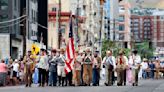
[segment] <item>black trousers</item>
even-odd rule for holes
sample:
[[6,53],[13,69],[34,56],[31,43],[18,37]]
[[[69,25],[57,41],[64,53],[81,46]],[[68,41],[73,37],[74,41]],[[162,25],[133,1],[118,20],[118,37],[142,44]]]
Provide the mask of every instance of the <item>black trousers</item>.
[[123,82],[125,86],[126,84],[126,68],[124,71],[124,79]]
[[38,82],[40,85],[44,85],[45,84],[46,74],[46,69],[44,69],[38,68],[39,72],[39,78]]
[[68,83],[70,87],[72,84],[72,78],[73,76],[72,71],[70,72],[66,75],[66,85],[68,85]]
[[49,78],[49,71],[46,71],[45,79],[48,86]]

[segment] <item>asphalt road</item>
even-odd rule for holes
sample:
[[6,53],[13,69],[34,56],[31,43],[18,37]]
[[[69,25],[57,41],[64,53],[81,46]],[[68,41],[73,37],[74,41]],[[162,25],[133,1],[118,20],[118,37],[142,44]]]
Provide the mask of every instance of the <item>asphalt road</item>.
[[32,88],[26,88],[23,86],[7,87],[2,87],[0,88],[0,92],[164,92],[164,80],[160,79],[162,80],[140,80],[139,85],[140,86],[134,87],[130,85],[124,86],[119,87],[115,85],[113,86],[107,86],[107,87],[103,85],[96,87],[91,87],[93,86],[89,87],[43,87],[45,88],[41,87],[36,87],[36,85],[33,85]]

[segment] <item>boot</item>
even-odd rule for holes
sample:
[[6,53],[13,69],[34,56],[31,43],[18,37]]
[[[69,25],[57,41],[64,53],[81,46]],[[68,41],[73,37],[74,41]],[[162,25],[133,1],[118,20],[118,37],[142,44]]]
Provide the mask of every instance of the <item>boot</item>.
[[[65,77],[62,77],[62,86],[66,86],[64,85]],[[67,81],[67,80],[66,79],[66,81]],[[67,84],[66,83],[66,85],[67,85]]]
[[59,81],[58,85],[59,84],[60,87],[61,85],[61,76],[58,76]]

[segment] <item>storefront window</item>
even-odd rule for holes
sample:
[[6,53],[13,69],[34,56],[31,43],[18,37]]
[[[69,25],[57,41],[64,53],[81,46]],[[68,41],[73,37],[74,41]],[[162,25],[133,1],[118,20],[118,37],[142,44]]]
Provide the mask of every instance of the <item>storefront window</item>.
[[7,10],[8,8],[8,0],[0,0],[0,10]]

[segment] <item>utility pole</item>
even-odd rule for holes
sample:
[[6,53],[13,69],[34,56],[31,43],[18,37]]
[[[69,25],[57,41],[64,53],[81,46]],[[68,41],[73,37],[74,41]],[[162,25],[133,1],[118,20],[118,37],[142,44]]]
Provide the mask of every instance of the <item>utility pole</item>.
[[101,18],[100,21],[100,29],[99,34],[100,36],[99,40],[99,44],[100,50],[99,48],[100,53],[100,57],[101,55],[102,43],[102,30],[103,24],[102,26],[103,20],[103,7],[105,0],[100,0],[100,9],[101,7],[100,12],[101,17],[99,18]]
[[[27,55],[26,54],[26,23],[27,19],[26,18],[23,22],[23,56]],[[23,15],[27,14],[26,13],[26,8],[24,8],[23,11]]]
[[61,30],[62,32],[61,27],[61,0],[59,0],[59,4],[58,15],[59,16],[58,21],[59,25],[58,26],[58,47],[60,50],[61,46],[61,40],[62,34]]

